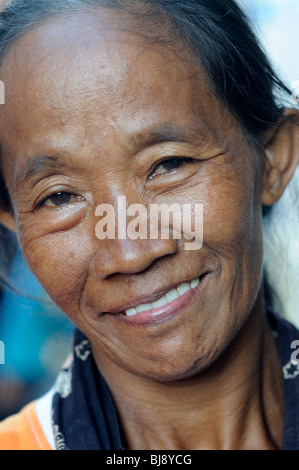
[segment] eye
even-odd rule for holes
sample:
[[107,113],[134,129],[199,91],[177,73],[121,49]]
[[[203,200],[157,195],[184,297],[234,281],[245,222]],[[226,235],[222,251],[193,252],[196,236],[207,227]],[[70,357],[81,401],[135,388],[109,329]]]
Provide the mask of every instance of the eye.
[[152,177],[156,175],[161,175],[172,172],[181,168],[184,164],[188,163],[192,163],[195,161],[191,158],[176,157],[174,158],[170,158],[165,160],[161,162],[155,167],[153,172],[150,177]]
[[77,200],[82,200],[82,198],[81,197],[71,193],[67,192],[58,192],[56,193],[51,195],[46,198],[37,205],[37,209],[38,209],[43,206],[52,207],[60,207],[68,204]]

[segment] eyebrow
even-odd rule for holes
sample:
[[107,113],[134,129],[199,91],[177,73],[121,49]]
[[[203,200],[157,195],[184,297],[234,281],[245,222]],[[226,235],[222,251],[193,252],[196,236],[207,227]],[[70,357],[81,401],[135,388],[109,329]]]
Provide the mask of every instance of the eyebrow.
[[16,189],[22,184],[38,175],[38,181],[49,175],[49,172],[55,172],[55,171],[71,167],[71,156],[66,152],[63,154],[43,155],[32,157],[24,162],[20,167],[15,169],[14,176],[14,185]]
[[[140,151],[145,148],[167,142],[191,143],[194,138],[200,139],[201,143],[205,143],[209,135],[206,123],[204,133],[202,127],[195,128],[192,126],[180,126],[171,124],[167,124],[150,130],[138,132],[130,137],[130,145],[135,155]],[[29,180],[37,178],[36,183],[57,171],[74,168],[74,164],[70,153],[64,152],[60,154],[35,156],[30,158],[23,163],[20,168],[16,168],[14,175],[14,186],[16,189]]]
[[140,132],[130,138],[131,147],[132,147],[136,153],[142,149],[148,147],[162,143],[167,142],[174,142],[189,143],[195,138],[206,141],[207,137],[207,129],[205,124],[205,133],[201,127],[195,129],[194,127],[190,126],[179,126],[171,124],[167,124],[162,127],[148,131],[144,132]]

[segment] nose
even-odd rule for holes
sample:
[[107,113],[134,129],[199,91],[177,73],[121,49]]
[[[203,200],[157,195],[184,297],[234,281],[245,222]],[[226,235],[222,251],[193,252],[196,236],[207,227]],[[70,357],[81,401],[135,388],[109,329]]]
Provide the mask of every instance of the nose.
[[120,240],[99,240],[98,247],[94,259],[94,269],[98,278],[105,279],[114,274],[136,274],[144,271],[157,260],[168,255],[174,254],[177,250],[177,241],[173,239],[143,240],[140,239],[134,240],[127,238]]
[[[95,255],[95,271],[98,277],[104,279],[114,274],[130,274],[139,273],[147,269],[156,260],[176,252],[177,250],[177,241],[170,237],[164,238],[150,237],[151,233],[148,229],[148,212],[143,206],[143,216],[140,220],[141,225],[143,225],[141,220],[146,223],[146,230],[143,231],[142,237],[138,238],[130,231],[127,225],[127,218],[123,216],[127,208],[127,203],[126,198],[121,197],[117,200],[124,203],[118,206],[118,215],[122,214],[117,223],[117,230],[112,232],[112,238],[104,236],[104,239],[98,241],[97,246],[97,251]],[[105,205],[104,209],[111,210],[111,206],[107,207]],[[115,213],[113,208],[112,213],[112,220]],[[130,213],[129,207],[127,212]]]
[[[143,272],[157,260],[175,253],[178,249],[178,241],[172,237],[163,237],[156,234],[152,235],[151,228],[152,227],[150,206],[146,198],[136,194],[135,188],[125,186],[126,191],[121,191],[118,186],[114,187],[110,186],[106,201],[110,199],[110,204],[102,204],[96,208],[95,215],[101,217],[104,213],[107,214],[104,225],[107,230],[104,236],[102,230],[98,231],[97,228],[103,228],[103,218],[100,223],[96,225],[96,251],[94,257],[94,270],[98,278],[105,279],[112,275],[119,274],[135,274]],[[137,239],[135,230],[138,226],[138,234]],[[140,204],[140,199],[144,204]],[[136,218],[136,213],[140,215]],[[133,216],[135,223],[131,219]],[[132,223],[135,228],[132,229]],[[133,201],[132,205],[129,201]],[[135,204],[137,200],[139,204]],[[135,225],[137,219],[137,226]]]

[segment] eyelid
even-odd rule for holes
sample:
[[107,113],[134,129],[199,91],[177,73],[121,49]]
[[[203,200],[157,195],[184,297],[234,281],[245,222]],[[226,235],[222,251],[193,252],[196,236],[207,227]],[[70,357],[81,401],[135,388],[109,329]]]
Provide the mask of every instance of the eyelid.
[[[56,195],[60,193],[68,194],[72,196],[74,196],[78,198],[82,198],[83,200],[83,196],[81,196],[71,189],[65,190],[67,189],[57,189],[55,190],[54,190],[50,193],[44,197],[38,202],[34,204],[34,210],[38,210],[42,208],[45,204],[46,201],[50,199]],[[47,207],[54,207],[52,208],[66,207],[64,206],[68,204],[63,204],[65,205],[57,206],[45,206]]]
[[[170,157],[166,157],[158,162],[156,162],[152,169],[150,173],[149,179],[152,179],[155,175],[155,170],[161,165],[169,161],[176,160],[180,160],[185,162],[194,163],[195,161],[195,159],[191,157],[176,156],[172,156]],[[175,169],[173,170],[171,170],[167,173],[171,173],[177,170]]]

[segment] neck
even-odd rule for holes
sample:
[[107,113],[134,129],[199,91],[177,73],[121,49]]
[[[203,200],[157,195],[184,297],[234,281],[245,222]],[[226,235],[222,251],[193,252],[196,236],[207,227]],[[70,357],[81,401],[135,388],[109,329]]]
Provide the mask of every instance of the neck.
[[107,367],[101,363],[100,368],[113,394],[129,449],[179,450],[206,449],[269,449],[280,448],[282,441],[283,417],[283,402],[281,374],[278,355],[273,337],[264,312],[259,309],[254,309],[240,333],[220,359],[207,371],[197,376],[176,382],[166,383],[159,383],[134,375],[111,364]]

